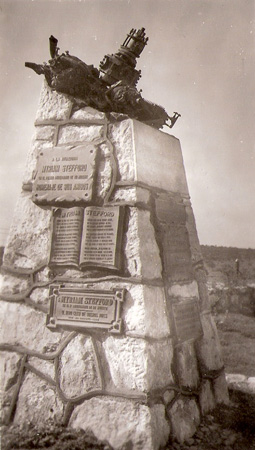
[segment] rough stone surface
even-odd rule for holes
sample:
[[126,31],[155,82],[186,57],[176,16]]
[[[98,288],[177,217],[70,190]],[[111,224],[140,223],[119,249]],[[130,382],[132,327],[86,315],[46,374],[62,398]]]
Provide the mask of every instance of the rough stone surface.
[[216,405],[214,397],[212,390],[211,384],[209,380],[204,380],[201,386],[201,387],[199,395],[199,402],[201,410],[202,415],[204,415],[215,408]]
[[36,139],[41,140],[53,141],[54,136],[56,128],[57,127],[49,125],[46,125],[42,126],[37,126],[36,129],[36,133],[35,135]]
[[80,125],[75,125],[71,124],[69,125],[65,125],[60,127],[58,135],[58,145],[82,142],[91,142],[103,137],[103,133],[104,129],[103,126],[92,125],[88,126]]
[[199,295],[200,303],[200,307],[201,311],[210,311],[210,301],[208,293],[208,289],[206,283],[206,273],[204,268],[203,267],[199,267],[194,270],[196,281],[197,279]]
[[202,255],[199,241],[197,232],[195,219],[192,208],[190,200],[184,198],[184,202],[186,210],[186,227],[188,231],[191,251],[192,257],[192,261],[195,263],[202,260]]
[[18,375],[18,371],[20,356],[14,353],[6,352],[0,352],[0,376],[1,390],[0,388],[1,396],[1,419],[4,424],[8,419],[8,415],[11,402],[16,386]]
[[112,195],[112,200],[118,202],[116,201],[122,202],[124,201],[128,203],[129,202],[133,202],[137,204],[139,204],[148,205],[150,200],[150,191],[147,189],[142,188],[138,187],[116,187]]
[[213,387],[216,403],[219,403],[228,404],[229,402],[228,388],[226,379],[225,374],[223,371],[220,376],[213,380]]
[[93,123],[94,120],[104,120],[105,118],[105,113],[99,111],[90,107],[84,107],[72,113],[71,118],[75,120],[91,121]]
[[103,343],[103,347],[114,387],[120,389],[132,389],[140,391],[147,391],[165,386],[173,382],[171,371],[172,353],[171,341],[156,342],[151,344],[141,339],[136,339],[127,337],[115,338],[109,335]]
[[150,201],[151,196],[150,195],[150,191],[147,189],[142,188],[138,187],[136,189],[136,202],[138,203],[142,203],[146,205],[148,205]]
[[200,415],[198,407],[194,399],[178,398],[175,402],[172,407],[167,410],[169,414],[171,422],[173,435],[179,442],[183,442],[191,437],[195,433],[196,429],[200,422]]
[[106,158],[102,159],[101,159],[98,165],[97,186],[97,196],[100,198],[104,199],[111,186],[112,174],[112,166],[109,157]]
[[53,148],[54,145],[52,140],[50,141],[36,140],[33,137],[32,142],[27,158],[26,165],[23,177],[23,183],[28,184],[28,185],[32,183],[34,174],[36,170],[36,166],[39,153],[43,150],[51,148]]
[[153,389],[162,388],[169,384],[173,384],[174,382],[172,371],[173,351],[172,344],[171,340],[167,340],[162,342],[156,342],[148,344],[148,354],[147,373],[147,377],[148,389]]
[[130,216],[128,228],[126,235],[125,253],[127,262],[127,268],[129,271],[131,276],[142,276],[145,278],[152,279],[161,278],[162,268],[159,250],[155,238],[155,232],[150,220],[150,213],[147,211],[143,211],[136,208],[130,208]]
[[194,281],[193,282],[186,284],[174,284],[169,287],[168,292],[171,297],[180,298],[190,298],[194,297],[198,298],[198,288],[197,283],[198,282]]
[[155,405],[150,408],[146,406],[127,400],[108,397],[99,397],[86,401],[81,405],[76,407],[71,417],[70,425],[74,428],[81,428],[85,430],[91,430],[99,440],[106,440],[112,445],[115,450],[120,450],[125,444],[127,448],[135,450],[154,450],[166,444],[170,429],[165,416],[165,409],[163,405]]
[[35,357],[29,357],[27,361],[32,366],[37,370],[41,372],[44,375],[48,376],[52,379],[55,380],[55,376],[54,361],[50,360],[50,361],[45,360]]
[[136,192],[137,194],[137,188],[135,187],[115,187],[111,196],[111,200],[117,202],[125,202],[129,203],[130,202],[135,203],[137,198]]
[[212,317],[211,314],[201,314],[201,321],[204,335],[197,342],[197,352],[200,365],[202,372],[206,371],[217,370],[221,369],[223,366],[223,361],[221,352],[221,348],[216,326]]
[[250,389],[250,393],[252,390],[252,393],[255,393],[255,377],[248,377],[247,381],[249,389]]
[[27,289],[28,289],[30,284],[30,280],[28,276],[27,275],[11,274],[13,273],[3,274],[0,273],[0,280],[1,296],[5,298],[5,295],[13,294],[17,294],[23,292]]
[[226,380],[230,387],[235,384],[236,387],[239,383],[247,382],[246,381],[248,377],[242,374],[226,374]]
[[15,353],[9,352],[1,352],[0,355],[1,355],[0,362],[1,384],[1,391],[5,391],[9,389],[12,385],[16,383],[18,368],[18,363],[20,360],[21,356]]
[[170,335],[170,331],[167,316],[164,291],[163,288],[151,286],[133,285],[135,286],[128,287],[123,308],[123,318],[126,330],[130,334],[145,336],[159,339]]
[[197,364],[197,360],[193,342],[184,342],[176,347],[175,352],[176,370],[178,378],[179,384],[182,386],[191,388],[195,389],[198,385],[199,381],[199,376]]
[[116,158],[118,162],[118,168],[119,176],[121,181],[131,181],[135,179],[135,170],[133,149],[132,132],[132,121],[129,119],[113,125],[109,126],[109,137],[111,141],[114,146]]
[[55,91],[51,90],[45,80],[42,88],[40,97],[39,102],[38,110],[36,116],[36,123],[41,121],[50,120],[64,120],[69,118],[72,107],[72,103],[70,99],[67,95],[58,93]]
[[7,265],[22,268],[35,268],[47,262],[50,249],[50,225],[51,213],[50,211],[39,207],[34,204],[27,195],[21,194],[19,201],[15,210],[13,221],[4,255],[4,263]]
[[60,360],[59,377],[60,375],[60,386],[65,395],[69,398],[71,398],[79,396],[93,390],[102,389],[95,351],[93,346],[92,339],[82,335],[77,335],[67,346],[62,353]]
[[105,136],[105,140],[99,144],[98,148],[100,149],[101,155],[102,157],[106,158],[110,157],[113,153],[113,149],[111,144],[107,136]]
[[14,345],[21,345],[31,350],[42,352],[44,348],[50,345],[59,343],[61,338],[61,333],[51,333],[45,325],[46,318],[44,314],[38,311],[33,310],[26,305],[10,303],[2,301],[0,304],[1,312],[1,343],[6,343]]
[[174,399],[175,395],[175,391],[173,390],[167,390],[164,392],[163,399],[165,404],[167,405]]
[[47,266],[45,267],[44,267],[35,274],[35,277],[36,281],[41,282],[46,282],[51,281],[51,269]]
[[160,256],[158,247],[156,242],[154,229],[151,223],[150,218],[150,213],[147,211],[138,211],[138,235],[140,243],[141,272],[141,275],[145,278],[162,278],[162,268]]
[[147,389],[146,378],[146,357],[145,353],[146,349],[146,342],[142,340],[138,340],[131,338],[126,338],[116,339],[112,336],[108,336],[102,345],[104,353],[104,359],[107,363],[111,382],[114,388],[121,389],[142,391]]
[[232,389],[241,391],[250,394],[254,395],[255,393],[255,377],[248,377],[244,375],[240,374],[226,374],[226,380],[229,388]]
[[139,251],[140,249],[140,244],[138,230],[138,217],[139,211],[135,208],[130,208],[129,211],[130,216],[129,217],[128,229],[125,238],[124,251],[126,259],[127,270],[128,270],[131,276],[141,276],[141,259]]
[[17,404],[16,411],[14,418],[14,423],[21,424],[32,423],[34,424],[43,423],[49,420],[53,420],[56,424],[62,420],[64,408],[62,403],[58,398],[54,389],[45,382],[30,372],[26,373],[25,378],[21,387]]
[[48,305],[49,303],[49,292],[47,287],[45,288],[37,288],[32,291],[30,295],[30,300],[36,304],[41,305]]

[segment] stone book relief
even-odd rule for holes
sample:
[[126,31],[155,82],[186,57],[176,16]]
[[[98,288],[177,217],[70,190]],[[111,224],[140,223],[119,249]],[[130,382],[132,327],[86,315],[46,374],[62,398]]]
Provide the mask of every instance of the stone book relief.
[[109,207],[97,207],[91,206],[84,209],[83,207],[63,208],[58,208],[54,210],[52,220],[52,237],[50,259],[50,266],[75,266],[81,270],[87,267],[98,267],[119,270],[121,265],[121,260],[120,255],[122,236],[123,208],[117,206]]

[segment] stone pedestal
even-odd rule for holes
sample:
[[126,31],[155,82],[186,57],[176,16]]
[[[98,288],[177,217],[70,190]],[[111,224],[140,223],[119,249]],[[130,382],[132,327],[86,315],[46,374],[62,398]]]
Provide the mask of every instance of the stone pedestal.
[[[185,176],[179,139],[124,116],[107,115],[89,108],[75,109],[71,98],[52,91],[45,85],[42,92],[35,125],[35,135],[25,171],[23,189],[17,205],[4,257],[2,300],[2,331],[1,345],[3,368],[3,414],[5,422],[23,424],[29,421],[36,424],[54,420],[76,428],[93,431],[99,439],[107,440],[116,450],[129,443],[134,449],[156,449],[165,445],[170,435],[181,442],[193,435],[201,417],[218,403],[227,401],[227,392],[217,331],[209,310],[205,273]],[[121,206],[125,210],[121,248],[121,269],[116,271],[98,268],[82,270],[65,267],[51,269],[49,262],[51,231],[52,205],[36,205],[32,200],[31,188],[35,174],[37,157],[44,149],[78,146],[84,143],[93,143],[98,149],[93,206]],[[49,312],[49,286],[57,279],[65,280],[71,288],[106,289],[123,289],[125,294],[121,312],[122,328],[120,333],[114,334],[96,327],[83,330],[60,328],[53,332],[46,327],[46,316]]]

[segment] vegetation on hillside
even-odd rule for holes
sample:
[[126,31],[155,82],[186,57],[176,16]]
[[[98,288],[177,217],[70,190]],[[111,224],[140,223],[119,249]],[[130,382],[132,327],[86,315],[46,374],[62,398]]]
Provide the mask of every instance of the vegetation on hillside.
[[[248,283],[255,283],[255,249],[244,249],[232,247],[224,247],[201,245],[201,249],[207,271],[209,283],[221,283],[227,286],[238,285],[245,285]],[[238,263],[235,261],[238,260]]]

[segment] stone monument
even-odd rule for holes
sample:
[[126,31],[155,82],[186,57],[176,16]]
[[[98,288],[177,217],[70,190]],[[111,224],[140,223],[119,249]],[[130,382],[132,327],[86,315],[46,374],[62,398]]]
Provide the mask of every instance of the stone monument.
[[45,76],[35,123],[35,134],[28,157],[21,194],[15,212],[4,256],[3,272],[1,346],[3,396],[2,413],[5,424],[16,423],[22,426],[28,422],[45,424],[49,421],[92,431],[99,440],[107,440],[115,450],[127,445],[135,449],[153,450],[165,445],[170,435],[180,443],[193,435],[203,415],[228,398],[223,365],[217,331],[211,316],[206,285],[206,277],[186,180],[179,139],[156,129],[170,121],[171,128],[179,114],[170,118],[164,109],[143,99],[135,87],[140,74],[135,68],[135,61],[146,43],[145,32],[132,30],[118,53],[106,56],[100,67],[102,73],[69,55],[58,55],[57,40],[52,36],[50,42],[52,59],[47,66],[27,65]]

